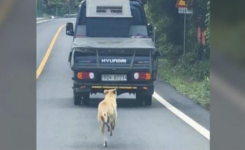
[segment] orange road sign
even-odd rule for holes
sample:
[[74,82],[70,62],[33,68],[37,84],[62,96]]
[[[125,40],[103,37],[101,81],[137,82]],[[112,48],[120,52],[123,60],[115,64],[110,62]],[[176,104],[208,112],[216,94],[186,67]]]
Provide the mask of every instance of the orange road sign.
[[187,7],[187,2],[186,1],[188,0],[178,0],[176,4],[176,7],[180,8],[183,7]]

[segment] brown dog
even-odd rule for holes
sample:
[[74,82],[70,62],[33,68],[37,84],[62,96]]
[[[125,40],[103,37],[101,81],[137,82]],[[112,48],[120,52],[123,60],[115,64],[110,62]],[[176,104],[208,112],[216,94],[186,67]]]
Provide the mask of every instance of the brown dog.
[[97,117],[100,124],[100,129],[102,134],[104,138],[104,147],[107,147],[107,138],[105,134],[104,135],[104,131],[105,125],[106,125],[108,129],[108,132],[110,132],[110,136],[112,136],[112,132],[114,129],[116,124],[117,114],[117,101],[116,103],[117,94],[116,89],[111,89],[113,90],[104,90],[105,97],[104,100],[99,103],[98,108],[98,113]]

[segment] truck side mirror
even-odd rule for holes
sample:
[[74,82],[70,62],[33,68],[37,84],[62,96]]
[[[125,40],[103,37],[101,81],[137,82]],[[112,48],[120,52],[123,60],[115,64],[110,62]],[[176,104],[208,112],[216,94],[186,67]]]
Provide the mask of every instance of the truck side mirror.
[[70,36],[74,36],[74,34],[73,23],[70,23],[70,22],[66,24],[66,35]]
[[162,56],[159,51],[154,51],[153,55],[156,60],[157,58]]
[[148,23],[147,26],[147,28],[149,36],[152,36],[153,34],[153,25],[150,23]]

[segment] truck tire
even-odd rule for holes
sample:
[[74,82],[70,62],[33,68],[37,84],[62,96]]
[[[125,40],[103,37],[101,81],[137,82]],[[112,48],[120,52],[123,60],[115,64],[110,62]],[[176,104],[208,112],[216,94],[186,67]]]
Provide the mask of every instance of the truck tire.
[[75,95],[73,95],[74,105],[81,105],[81,100],[82,102],[81,96],[73,94]]
[[152,95],[146,95],[140,94],[136,94],[136,99],[138,103],[139,106],[140,104],[140,106],[145,104],[147,106],[151,106],[152,104]]
[[152,95],[145,95],[144,97],[146,107],[147,106],[151,106],[152,104]]
[[138,94],[140,93],[136,94],[136,99],[137,103],[139,106],[143,105],[143,101],[144,102],[142,94]]
[[83,105],[88,105],[90,100],[90,96],[89,98],[90,94],[91,93],[85,93],[83,94],[82,95]]

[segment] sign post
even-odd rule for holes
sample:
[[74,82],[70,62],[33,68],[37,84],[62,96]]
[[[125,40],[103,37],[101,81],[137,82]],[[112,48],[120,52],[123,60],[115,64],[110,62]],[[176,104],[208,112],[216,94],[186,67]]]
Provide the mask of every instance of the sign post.
[[186,0],[178,0],[176,4],[177,9],[178,7],[178,11],[180,14],[184,14],[184,31],[183,35],[184,33],[183,40],[183,54],[185,54],[186,36],[186,15],[189,14],[193,14],[193,11],[188,9],[187,7]]

